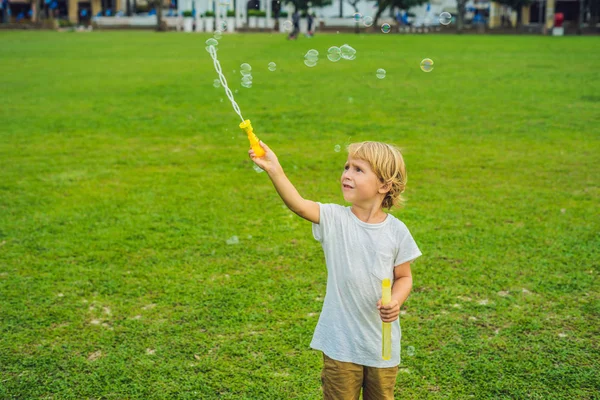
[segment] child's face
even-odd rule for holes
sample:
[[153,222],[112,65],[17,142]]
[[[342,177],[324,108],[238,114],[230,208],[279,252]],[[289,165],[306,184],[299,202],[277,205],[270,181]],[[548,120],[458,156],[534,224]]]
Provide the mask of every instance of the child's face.
[[382,196],[380,191],[381,183],[371,168],[368,162],[359,159],[355,159],[348,157],[347,161],[344,167],[344,171],[341,177],[342,190],[345,201],[355,204],[363,204],[378,199],[378,196]]

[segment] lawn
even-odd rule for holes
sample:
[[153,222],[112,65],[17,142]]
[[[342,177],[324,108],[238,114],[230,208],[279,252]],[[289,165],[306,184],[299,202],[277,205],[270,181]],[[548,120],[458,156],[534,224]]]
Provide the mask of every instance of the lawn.
[[[248,142],[222,88],[212,87],[216,74],[204,44],[209,35],[142,32],[49,33],[0,31],[0,399],[319,399],[322,356],[308,346],[325,296],[326,272],[321,245],[312,238],[311,225],[286,209],[265,173],[257,173],[247,154]],[[344,204],[339,184],[347,144],[368,139],[394,143],[403,149],[409,176],[405,208],[390,211],[407,225],[424,254],[412,266],[414,289],[402,308],[402,359],[396,385],[397,399],[594,399],[600,387],[600,234],[600,37],[574,37],[414,35],[319,35],[290,42],[281,35],[224,35],[217,56],[245,119],[250,118],[258,136],[276,152],[287,174],[305,199]],[[325,58],[328,47],[346,43],[357,49],[357,60],[332,63]],[[240,87],[240,63],[252,64],[253,87]],[[320,52],[318,66],[308,69],[302,59],[312,47]],[[419,62],[427,57],[435,61],[433,72],[421,72]],[[387,70],[385,79],[375,77],[378,67]],[[278,64],[275,72],[266,69],[269,61]]]

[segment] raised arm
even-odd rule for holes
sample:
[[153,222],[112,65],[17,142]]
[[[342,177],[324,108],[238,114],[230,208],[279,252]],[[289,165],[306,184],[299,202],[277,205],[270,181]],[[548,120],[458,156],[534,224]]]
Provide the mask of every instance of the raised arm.
[[267,172],[276,190],[288,208],[299,216],[314,223],[319,223],[319,206],[316,202],[304,199],[286,176],[274,152],[265,144],[261,140],[260,145],[264,149],[266,154],[261,158],[256,157],[252,149],[249,150],[249,156],[258,166]]

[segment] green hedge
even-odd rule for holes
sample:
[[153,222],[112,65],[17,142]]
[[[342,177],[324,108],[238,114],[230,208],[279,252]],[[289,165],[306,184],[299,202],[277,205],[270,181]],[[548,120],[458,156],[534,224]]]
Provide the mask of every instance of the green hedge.
[[252,9],[248,11],[248,16],[251,17],[266,17],[266,12],[264,11]]

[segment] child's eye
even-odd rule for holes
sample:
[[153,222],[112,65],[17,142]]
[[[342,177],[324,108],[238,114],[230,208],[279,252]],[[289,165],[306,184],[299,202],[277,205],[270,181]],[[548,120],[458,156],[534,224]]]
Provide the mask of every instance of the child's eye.
[[345,167],[344,165],[344,170],[348,170],[349,166],[347,164]]
[[357,167],[356,170],[358,172],[362,172],[362,170],[361,169]]

